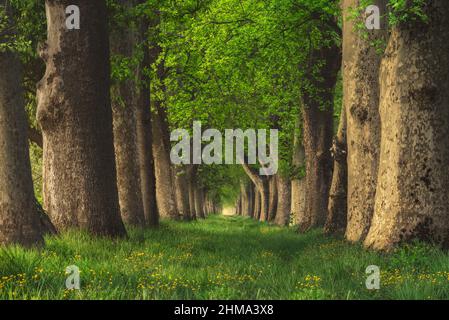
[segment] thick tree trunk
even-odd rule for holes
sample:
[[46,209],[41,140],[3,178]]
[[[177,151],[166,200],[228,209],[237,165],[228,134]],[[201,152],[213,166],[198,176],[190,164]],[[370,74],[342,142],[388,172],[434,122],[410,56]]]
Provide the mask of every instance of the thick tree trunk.
[[[138,226],[144,226],[145,220],[144,209],[142,199],[139,161],[137,145],[137,138],[136,115],[138,103],[138,99],[136,89],[136,83],[132,78],[127,80],[115,83],[112,87],[112,99],[114,142],[117,177],[117,183],[121,215],[124,222],[131,225]],[[121,26],[113,31],[111,37],[111,53],[121,58],[131,58],[133,54],[135,42],[135,33],[128,28]],[[121,0],[120,3],[124,8],[130,8],[133,2],[129,0]]]
[[81,30],[68,30],[65,25],[66,17],[65,8],[73,2],[66,0],[46,0],[46,7],[48,26],[48,40],[40,53],[47,66],[45,75],[38,85],[38,103],[37,118],[43,132],[44,143],[43,164],[43,189],[44,207],[58,229],[80,228],[99,235],[124,236],[126,232],[120,216],[117,187],[112,127],[112,113],[109,92],[110,80],[108,31],[107,30],[107,13],[105,1],[78,1],[82,17]]
[[[17,55],[8,51],[0,52],[0,245],[17,244],[28,246],[39,245],[43,243],[42,230],[40,226],[39,215],[35,202],[27,138],[27,122],[23,97],[21,68],[19,59]],[[6,8],[6,0],[0,0],[0,6]]]
[[160,216],[174,219],[178,219],[178,214],[175,197],[174,178],[170,157],[170,150],[168,126],[167,119],[165,111],[158,101],[156,101],[156,110],[153,114],[153,151],[155,168],[156,184],[156,195]]
[[334,161],[334,165],[332,183],[330,191],[327,220],[324,229],[327,234],[338,233],[344,233],[346,229],[347,219],[347,156],[346,133],[346,115],[345,108],[343,105],[341,114],[339,128],[336,137],[334,138],[332,150],[332,156]]
[[278,189],[277,191],[278,183],[278,175],[274,175],[270,178],[269,183],[269,207],[268,212],[269,210],[268,217],[269,215],[268,221],[274,221],[276,215],[278,202]]
[[189,198],[189,194],[187,176],[187,170],[184,166],[175,168],[175,182],[176,202],[179,214],[181,214],[184,220],[190,220],[191,218]]
[[400,242],[416,239],[440,243],[449,248],[449,146],[449,9],[445,0],[433,0],[424,5],[424,11],[429,20],[427,24],[419,21],[401,23],[393,28],[381,68],[380,116],[381,120],[381,146],[375,208],[372,224],[364,244],[375,249],[388,250]]
[[327,208],[330,184],[332,172],[332,161],[329,149],[331,148],[332,142],[332,123],[333,119],[331,106],[325,111],[319,110],[320,105],[306,106],[303,113],[304,117],[304,145],[306,157],[305,197],[305,203],[304,216],[299,218],[299,232],[305,232],[311,228],[324,225],[327,214]]
[[312,92],[306,89],[302,92],[303,116],[303,141],[306,158],[305,205],[304,216],[299,218],[299,231],[304,232],[314,227],[324,226],[326,220],[329,194],[333,166],[330,151],[332,145],[333,129],[333,110],[334,90],[341,63],[341,54],[340,49],[334,45],[329,48],[325,47],[315,51],[311,60],[311,66],[322,64],[317,75],[315,72],[315,67],[311,67],[307,74],[308,82],[316,89]]
[[[151,111],[150,90],[150,80],[144,72],[145,68],[150,68],[151,65],[156,62],[159,52],[155,47],[148,44],[143,46],[143,57],[142,62],[138,69],[138,74],[137,78],[140,83],[136,114],[136,132],[140,169],[141,191],[144,210],[145,221],[148,226],[156,228],[159,224],[159,214],[156,197],[156,183],[152,144],[153,144]],[[139,42],[144,43],[148,42],[148,29],[160,23],[158,19],[149,22],[144,18],[140,25],[139,36]],[[145,3],[145,0],[140,1]]]
[[284,226],[288,226],[290,222],[291,206],[291,182],[289,178],[279,175],[277,179],[278,202],[277,207],[277,212],[274,220],[277,225]]
[[[343,67],[344,107],[347,113],[347,143],[348,153],[347,157],[348,169],[348,207],[346,237],[349,241],[363,241],[368,232],[373,214],[376,189],[380,143],[379,94],[379,72],[381,57],[372,43],[378,41],[386,41],[387,33],[386,18],[382,19],[383,23],[381,30],[364,30],[363,34],[368,34],[368,39],[364,38],[361,32],[355,29],[353,20],[345,18],[343,26]],[[343,4],[344,16],[347,17],[350,9],[358,6],[361,0],[345,0]],[[380,7],[382,15],[386,13],[386,0],[376,0],[372,3]]]
[[[132,96],[129,96],[130,100],[124,99],[126,106],[121,106],[118,102],[113,102],[114,143],[115,149],[115,157],[117,165],[117,184],[119,199],[120,209],[123,221],[128,224],[136,226],[143,226],[145,223],[145,218],[142,199],[139,162],[137,148],[136,125],[136,116],[133,104]],[[121,92],[127,91],[131,88],[126,88],[123,84]]]

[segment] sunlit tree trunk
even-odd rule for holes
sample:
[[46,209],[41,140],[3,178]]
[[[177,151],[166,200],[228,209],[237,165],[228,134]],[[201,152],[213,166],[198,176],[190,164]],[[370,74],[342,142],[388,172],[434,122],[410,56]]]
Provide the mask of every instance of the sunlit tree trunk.
[[126,234],[120,215],[118,198],[113,138],[111,103],[109,92],[110,85],[109,46],[107,24],[107,13],[105,1],[93,1],[83,0],[77,1],[82,15],[80,30],[67,30],[65,8],[73,3],[67,0],[46,0],[46,6],[48,29],[48,38],[40,53],[46,64],[45,76],[38,86],[38,103],[37,118],[43,132],[43,191],[44,205],[57,229],[80,228],[99,235],[122,236]]
[[428,18],[428,24],[419,20],[400,23],[392,28],[391,35],[381,67],[380,111],[381,127],[381,145],[374,216],[364,244],[375,249],[388,250],[400,242],[418,239],[442,244],[449,247],[449,100],[449,7],[446,0],[432,0],[423,5],[423,10]]
[[160,216],[174,219],[178,219],[178,213],[176,205],[174,179],[170,157],[170,153],[169,132],[166,112],[159,101],[155,101],[156,109],[153,115],[153,151],[155,167],[156,183],[156,194],[158,207]]
[[[373,42],[386,41],[387,34],[386,17],[381,20],[382,24],[380,30],[357,30],[354,25],[354,20],[349,19],[350,9],[360,5],[361,0],[345,0],[343,4],[343,10],[345,18],[343,22],[343,76],[344,104],[347,114],[347,142],[348,184],[347,201],[348,207],[346,237],[349,241],[363,241],[368,232],[374,210],[374,205],[376,190],[380,141],[379,96],[379,69],[382,56],[377,52]],[[386,0],[377,0],[372,2],[381,9],[381,15],[386,13]],[[363,14],[362,21],[367,17]]]
[[[112,87],[112,102],[115,156],[116,160],[117,181],[120,209],[122,218],[125,223],[136,226],[144,226],[145,222],[144,209],[142,199],[139,162],[137,140],[137,121],[136,114],[138,106],[137,85],[133,79],[128,79],[121,81],[116,81]],[[136,44],[136,32],[129,27],[120,25],[112,30],[111,35],[111,54],[118,59],[131,59],[134,53],[134,47]],[[132,6],[133,0],[120,0],[119,3],[123,9],[129,10]],[[136,72],[132,69],[131,73]]]

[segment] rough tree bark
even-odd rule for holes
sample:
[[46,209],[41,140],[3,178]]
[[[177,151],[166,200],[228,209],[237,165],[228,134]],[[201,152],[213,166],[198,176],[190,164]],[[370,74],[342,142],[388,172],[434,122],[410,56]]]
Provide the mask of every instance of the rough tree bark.
[[381,68],[380,112],[381,124],[381,146],[375,208],[372,224],[364,243],[366,246],[382,250],[389,250],[397,243],[414,239],[435,242],[449,248],[449,150],[449,7],[446,0],[433,0],[423,5],[423,10],[429,19],[427,23],[416,21],[405,22],[393,27]]
[[155,168],[156,182],[156,195],[160,216],[174,219],[178,219],[178,214],[175,197],[174,178],[170,157],[170,147],[168,126],[166,113],[159,101],[155,101],[156,109],[153,115],[153,151]]
[[324,230],[327,234],[344,233],[346,229],[347,219],[347,155],[346,132],[346,117],[345,106],[342,106],[338,131],[336,137],[334,137],[332,149],[332,156],[334,160],[334,164],[333,175],[329,198],[328,213],[327,219]]
[[290,222],[291,206],[291,182],[289,178],[279,175],[277,178],[277,184],[278,198],[277,211],[274,222],[278,225],[283,226],[288,226]]
[[[23,97],[21,64],[17,55],[9,51],[0,51],[0,245],[19,244],[26,246],[39,245],[43,243],[42,230],[40,226],[39,215],[35,202],[27,138],[27,122]],[[7,1],[0,0],[0,6],[6,9]]]
[[[144,226],[145,220],[144,209],[142,199],[139,162],[137,143],[136,111],[138,104],[138,99],[136,89],[136,84],[134,79],[127,79],[113,84],[112,91],[113,127],[117,177],[117,184],[120,209],[122,218],[125,223],[136,226]],[[120,25],[115,28],[111,33],[111,54],[121,58],[132,58],[136,41],[136,32],[129,27]],[[131,8],[133,0],[120,0],[119,3],[123,8]]]
[[40,54],[46,64],[46,74],[38,85],[38,103],[37,118],[43,132],[44,145],[43,160],[43,189],[44,207],[58,229],[80,228],[97,235],[124,236],[126,232],[120,216],[116,180],[115,163],[112,128],[112,115],[109,91],[110,84],[109,49],[107,22],[107,11],[105,1],[93,1],[83,0],[77,1],[82,17],[80,30],[68,30],[65,25],[66,17],[65,8],[73,2],[66,0],[46,0],[46,7],[48,26],[48,38],[46,44],[41,47]]
[[153,26],[158,24],[158,20],[148,21],[144,18],[140,25],[139,36],[139,42],[144,43],[143,50],[143,57],[142,62],[138,69],[138,79],[140,83],[138,93],[138,97],[136,115],[136,129],[138,153],[140,168],[141,191],[145,220],[146,224],[150,227],[157,227],[159,224],[159,214],[156,197],[156,183],[154,162],[152,144],[153,146],[152,126],[150,92],[150,80],[145,70],[150,68],[157,59],[159,52],[154,45],[147,43],[148,39],[148,29]]
[[303,118],[303,141],[306,158],[305,197],[305,206],[304,215],[299,218],[298,232],[304,232],[314,227],[323,226],[326,220],[330,185],[332,174],[332,158],[329,150],[332,146],[333,128],[333,106],[334,90],[341,62],[341,58],[340,49],[335,45],[331,45],[314,51],[310,62],[312,67],[322,62],[322,65],[317,75],[312,69],[307,72],[307,76],[308,80],[316,90],[316,92],[310,92],[306,89],[302,92]]
[[[386,18],[382,20],[381,30],[363,30],[363,32],[354,29],[354,20],[347,19],[349,7],[358,7],[361,0],[345,0],[343,4],[343,12],[344,16],[343,25],[343,74],[344,106],[347,112],[347,146],[348,184],[347,201],[348,207],[346,237],[350,242],[363,241],[368,232],[374,210],[380,142],[379,95],[379,72],[381,55],[376,52],[376,48],[372,45],[372,41],[386,41],[387,33]],[[377,0],[372,3],[381,8],[381,14],[385,14],[386,8],[386,0]],[[368,34],[368,39],[363,38],[363,34]]]

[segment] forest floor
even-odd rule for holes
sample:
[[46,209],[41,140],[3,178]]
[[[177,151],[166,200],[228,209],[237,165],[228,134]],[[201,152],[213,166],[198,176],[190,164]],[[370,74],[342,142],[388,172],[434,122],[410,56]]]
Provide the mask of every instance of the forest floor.
[[[319,229],[300,236],[292,229],[280,228],[241,217],[210,216],[207,220],[187,223],[163,221],[160,230],[130,230],[130,239],[113,241],[106,239],[94,239],[84,234],[72,233],[46,239],[46,248],[39,250],[26,250],[15,246],[0,251],[0,299],[445,299],[449,298],[449,255],[433,247],[420,244],[404,247],[389,255],[365,250],[358,245],[351,245],[339,238],[324,237]],[[65,290],[65,267],[75,265],[80,268],[81,290]],[[381,271],[380,290],[366,290],[366,268],[370,265],[378,265]]]

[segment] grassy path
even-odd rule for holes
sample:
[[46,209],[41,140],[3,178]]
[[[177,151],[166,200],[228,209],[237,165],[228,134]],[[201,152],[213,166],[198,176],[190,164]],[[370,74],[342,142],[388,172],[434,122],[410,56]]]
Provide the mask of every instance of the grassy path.
[[[406,298],[435,299],[449,298],[449,255],[431,247],[420,244],[403,248],[390,255],[384,255],[364,250],[356,245],[349,245],[340,239],[323,237],[318,230],[300,236],[293,231],[258,223],[242,217],[211,216],[207,220],[188,223],[164,221],[159,230],[130,230],[130,239],[117,241],[94,239],[82,234],[69,233],[57,238],[48,238],[45,249],[29,251],[17,247],[0,250],[0,299],[189,299],[402,299]],[[70,265],[77,265],[81,271],[81,290],[65,290],[65,268]],[[365,288],[365,268],[370,265],[378,265],[381,271],[380,290],[370,291]]]

